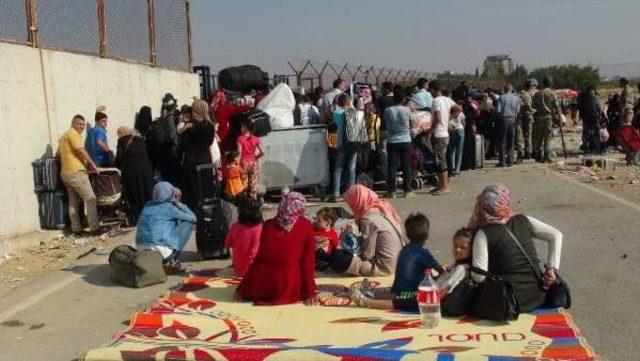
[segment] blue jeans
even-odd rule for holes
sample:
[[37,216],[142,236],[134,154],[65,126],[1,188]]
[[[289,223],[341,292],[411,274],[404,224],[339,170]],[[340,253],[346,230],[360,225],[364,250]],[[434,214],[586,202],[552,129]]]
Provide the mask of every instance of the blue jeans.
[[344,145],[339,148],[333,175],[333,190],[334,196],[340,196],[341,181],[343,171],[347,171],[347,175],[345,183],[345,189],[349,188],[355,184],[356,174],[356,168],[357,152],[354,147],[348,145]]
[[174,231],[174,236],[176,237],[179,249],[174,249],[174,251],[171,255],[164,259],[165,262],[172,261],[178,261],[181,252],[189,241],[192,232],[194,227],[194,224],[185,221],[181,221],[176,223],[176,227]]
[[456,173],[460,173],[462,160],[463,150],[464,145],[465,133],[464,129],[456,129],[453,133],[451,138],[450,149],[450,157],[451,167],[452,172]]

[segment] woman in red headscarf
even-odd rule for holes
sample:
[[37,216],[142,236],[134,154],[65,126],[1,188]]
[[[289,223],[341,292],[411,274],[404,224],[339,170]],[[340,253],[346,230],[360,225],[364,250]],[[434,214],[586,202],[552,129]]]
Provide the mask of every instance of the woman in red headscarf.
[[354,185],[343,195],[345,201],[353,212],[361,234],[361,251],[357,256],[342,250],[335,250],[331,258],[331,266],[334,271],[353,275],[372,276],[386,276],[394,273],[398,256],[401,249],[406,243],[402,225],[402,218],[394,207],[388,202],[382,199],[373,191],[362,185]]
[[313,304],[315,296],[315,244],[313,226],[311,222],[304,217],[306,206],[306,198],[298,192],[290,192],[283,197],[279,206],[277,216],[265,222],[262,228],[259,250],[255,259],[238,288],[235,297],[237,301],[248,300],[257,305],[272,305],[289,304],[303,301],[307,304]]
[[[514,214],[511,204],[512,198],[508,189],[503,184],[488,185],[478,197],[468,228],[475,231],[472,253],[472,265],[477,268],[499,276],[506,281],[511,282],[514,292],[519,304],[521,312],[527,312],[544,305],[545,301],[546,290],[555,284],[557,280],[555,272],[559,268],[563,235],[559,230],[532,217]],[[516,243],[516,239],[537,268],[538,256],[532,239],[538,239],[548,243],[547,268],[545,274],[538,275],[538,270],[534,269]],[[477,282],[482,282],[485,277],[477,273],[472,273],[473,279]]]

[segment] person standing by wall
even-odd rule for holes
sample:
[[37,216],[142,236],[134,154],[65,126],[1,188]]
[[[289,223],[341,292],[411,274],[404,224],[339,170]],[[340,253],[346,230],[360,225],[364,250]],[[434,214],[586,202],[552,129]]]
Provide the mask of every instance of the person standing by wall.
[[513,154],[515,131],[515,123],[520,111],[520,98],[513,93],[513,87],[510,83],[505,86],[505,93],[501,95],[498,100],[496,108],[497,118],[497,132],[496,143],[499,159],[498,167],[512,166],[513,162]]
[[333,89],[325,94],[323,98],[322,105],[322,109],[321,109],[324,121],[327,122],[331,119],[332,112],[337,109],[339,105],[337,100],[339,95],[344,94],[347,88],[347,83],[343,80],[341,78],[337,78],[333,83]]
[[552,127],[555,119],[559,122],[561,111],[557,96],[552,88],[553,80],[549,77],[545,77],[542,82],[543,88],[534,95],[533,100],[533,106],[536,110],[534,118],[534,126],[536,134],[536,142],[535,146],[537,153],[537,161],[541,163],[551,163],[551,152],[550,145],[552,137]]
[[114,157],[112,152],[109,147],[107,133],[108,117],[104,112],[98,111],[95,115],[95,126],[88,131],[86,145],[89,153],[95,164],[99,167],[108,167],[112,166]]
[[532,153],[532,128],[534,119],[535,109],[533,106],[533,97],[536,93],[535,84],[536,83],[535,79],[528,79],[525,84],[525,90],[520,94],[521,104],[521,110],[517,120],[516,129],[516,146],[518,154],[516,163],[521,163],[523,159],[531,159]]
[[97,167],[87,151],[84,148],[81,135],[86,126],[86,122],[83,116],[78,114],[73,117],[70,129],[60,138],[57,154],[61,162],[61,176],[63,184],[65,185],[68,196],[68,210],[72,232],[77,235],[81,234],[83,229],[79,212],[79,201],[83,200],[90,234],[96,234],[101,233],[97,210],[97,200],[90,183],[87,171],[92,172],[97,172]]
[[332,119],[335,126],[337,137],[337,155],[333,177],[333,196],[331,201],[337,201],[341,193],[341,187],[342,175],[345,170],[347,174],[345,185],[345,190],[355,184],[357,152],[354,145],[349,143],[346,137],[346,119],[345,110],[351,107],[351,98],[346,94],[340,94],[338,100],[338,107],[333,111]]

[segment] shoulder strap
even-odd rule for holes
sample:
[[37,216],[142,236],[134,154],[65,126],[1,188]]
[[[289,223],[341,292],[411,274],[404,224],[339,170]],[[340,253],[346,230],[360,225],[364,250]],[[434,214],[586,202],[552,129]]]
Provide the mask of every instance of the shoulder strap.
[[540,270],[538,266],[534,264],[534,263],[517,238],[509,228],[505,225],[506,230],[509,235],[513,240],[530,265],[533,269],[536,276],[541,282],[542,280],[542,275]]

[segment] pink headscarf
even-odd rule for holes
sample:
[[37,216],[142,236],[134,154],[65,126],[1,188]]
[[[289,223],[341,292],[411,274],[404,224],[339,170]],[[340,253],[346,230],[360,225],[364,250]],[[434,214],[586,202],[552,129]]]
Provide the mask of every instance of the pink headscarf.
[[376,193],[363,185],[358,184],[349,188],[349,189],[344,195],[345,201],[354,213],[356,220],[360,220],[366,212],[372,211],[376,211],[381,213],[392,223],[399,233],[403,234],[402,220],[401,216],[391,204],[385,200],[380,199]]
[[286,232],[290,232],[293,228],[298,219],[304,216],[307,202],[305,197],[301,193],[295,192],[290,192],[283,196],[282,200],[278,208],[276,219],[281,228]]
[[215,114],[220,107],[222,105],[227,103],[227,99],[226,94],[221,90],[217,90],[219,91],[216,91],[211,102],[210,110],[213,115],[215,116]]
[[484,226],[490,224],[505,224],[515,215],[511,205],[512,197],[509,191],[504,185],[498,184],[494,184],[486,187],[476,199],[475,207],[467,228],[474,231],[478,230]]

